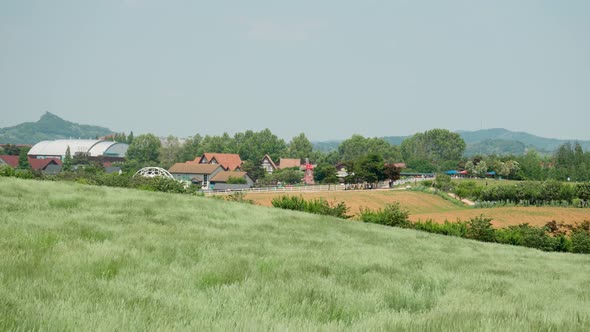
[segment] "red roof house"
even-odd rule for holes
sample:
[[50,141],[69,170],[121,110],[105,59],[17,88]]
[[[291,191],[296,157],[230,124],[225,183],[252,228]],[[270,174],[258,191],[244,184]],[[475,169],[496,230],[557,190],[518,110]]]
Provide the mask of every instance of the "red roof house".
[[37,159],[29,157],[29,163],[31,166],[32,170],[42,171],[46,170],[48,166],[53,165],[57,165],[61,167],[62,163],[60,159],[55,158]]
[[226,171],[235,171],[241,169],[242,161],[238,154],[214,153],[204,153],[204,156],[198,157],[193,161],[202,164],[218,164],[222,166]]
[[6,164],[14,168],[18,167],[18,162],[19,156],[7,155],[0,155],[0,165],[5,164]]

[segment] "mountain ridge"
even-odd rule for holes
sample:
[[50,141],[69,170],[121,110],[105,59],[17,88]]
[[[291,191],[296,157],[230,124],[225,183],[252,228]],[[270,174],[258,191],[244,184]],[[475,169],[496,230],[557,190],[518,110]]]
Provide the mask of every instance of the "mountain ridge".
[[[559,146],[568,142],[578,142],[584,150],[590,150],[590,141],[583,140],[547,138],[520,131],[513,131],[503,128],[491,128],[473,131],[459,130],[455,132],[461,135],[467,145],[465,155],[470,156],[476,154],[523,154],[530,149],[534,149],[543,154],[549,154],[556,150]],[[332,141],[320,141],[312,142],[315,148],[321,151],[327,152],[335,150],[342,141],[330,140]],[[386,136],[380,137],[393,145],[400,145],[408,136]]]
[[45,112],[37,122],[26,122],[10,127],[0,128],[0,143],[5,144],[35,144],[44,140],[49,140],[73,138],[94,138],[108,135],[113,133],[113,131],[104,127],[74,123],[66,120],[50,112]]

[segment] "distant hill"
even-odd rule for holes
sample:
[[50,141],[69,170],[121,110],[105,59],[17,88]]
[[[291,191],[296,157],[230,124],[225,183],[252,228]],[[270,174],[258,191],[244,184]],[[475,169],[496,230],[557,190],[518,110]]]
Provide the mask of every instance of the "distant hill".
[[585,150],[590,150],[590,141],[574,140],[576,139],[566,140],[540,137],[538,136],[523,132],[515,132],[501,128],[493,128],[474,131],[458,131],[468,145],[489,140],[517,141],[523,143],[528,147],[533,147],[539,151],[544,152],[551,152],[557,149],[561,145],[567,142],[579,142],[584,149]]
[[97,126],[83,125],[67,121],[47,111],[37,122],[26,122],[12,127],[0,128],[0,143],[5,144],[35,144],[41,141],[46,140],[73,138],[94,138],[108,135],[113,133],[110,129]]
[[528,146],[523,143],[519,141],[514,140],[492,139],[488,139],[481,141],[467,144],[466,149],[464,153],[465,156],[482,155],[489,155],[493,154],[500,155],[510,154],[515,155],[522,155],[526,153]]
[[[457,131],[465,141],[467,145],[465,155],[470,156],[477,154],[512,154],[517,155],[524,154],[529,149],[534,149],[543,154],[548,154],[553,152],[561,145],[567,142],[579,142],[585,151],[590,151],[590,141],[576,140],[566,140],[541,137],[523,132],[514,132],[506,129],[498,128],[473,131]],[[313,142],[314,149],[326,152],[337,150],[338,146],[342,141]],[[393,145],[400,145],[403,140],[411,136],[387,136],[382,138]]]

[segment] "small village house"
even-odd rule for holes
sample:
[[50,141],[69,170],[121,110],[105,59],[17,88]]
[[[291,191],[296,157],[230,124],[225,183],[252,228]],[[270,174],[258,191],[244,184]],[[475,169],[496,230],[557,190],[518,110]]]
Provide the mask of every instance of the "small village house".
[[[246,172],[236,171],[223,171],[225,172],[220,172],[213,176],[210,181],[211,183],[210,189],[217,190],[242,190],[250,188],[254,185],[254,182]],[[229,183],[231,178],[236,179],[242,179],[246,183],[241,184],[233,183]]]
[[203,189],[209,189],[211,183],[211,179],[217,174],[221,172],[225,172],[224,168],[218,164],[200,164],[196,162],[187,162],[185,163],[175,163],[168,171],[178,180],[189,181],[199,186]]

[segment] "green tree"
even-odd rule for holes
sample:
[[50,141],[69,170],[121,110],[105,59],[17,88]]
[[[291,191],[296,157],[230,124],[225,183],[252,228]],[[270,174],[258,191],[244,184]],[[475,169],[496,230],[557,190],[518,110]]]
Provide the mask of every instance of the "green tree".
[[474,167],[473,172],[473,174],[478,177],[485,177],[488,170],[488,168],[487,163],[483,160],[482,160]]
[[132,130],[128,136],[127,137],[127,141],[126,139],[127,144],[132,144],[134,140],[134,135]]
[[159,164],[159,151],[161,146],[161,142],[155,135],[151,134],[143,134],[134,139],[132,143],[129,146],[126,156],[128,160],[136,161],[143,165],[155,165]]
[[15,156],[20,155],[21,149],[21,148],[16,145],[12,144],[7,144],[7,145],[3,147],[5,155],[6,154]]
[[338,179],[336,175],[337,173],[336,167],[330,164],[325,163],[317,166],[314,170],[314,179],[316,183],[338,183]]
[[247,160],[243,162],[241,169],[249,175],[252,180],[257,181],[258,179],[262,179],[266,176],[266,171],[262,168],[261,161],[254,162],[249,160]]
[[31,166],[28,160],[28,151],[31,149],[27,147],[22,147],[20,150],[18,164],[18,169],[31,169]]
[[265,129],[259,132],[254,132],[249,130],[244,133],[235,134],[235,141],[236,149],[235,153],[238,153],[243,160],[248,160],[256,163],[261,161],[265,154],[268,154],[274,161],[278,161],[280,158],[285,156],[287,151],[287,146],[284,140],[279,138],[268,129]]
[[575,153],[570,142],[568,142],[561,145],[556,151],[554,155],[555,164],[552,172],[554,178],[560,180],[575,179],[576,170],[575,163]]
[[311,143],[307,138],[304,133],[301,133],[297,136],[293,137],[288,146],[287,153],[288,158],[297,158],[302,159],[307,158],[311,158],[312,156],[313,145]]
[[390,180],[393,181],[399,180],[401,177],[401,169],[397,167],[393,164],[390,163],[385,165],[383,171],[385,178]]
[[515,158],[519,164],[519,169],[517,173],[518,177],[525,180],[546,180],[546,174],[542,166],[543,162],[541,158],[537,152],[533,149],[531,149],[523,156]]
[[450,175],[444,173],[440,173],[436,175],[434,185],[437,188],[444,191],[449,191],[453,190],[454,186],[454,184]]
[[460,198],[464,198],[473,197],[476,193],[478,189],[477,183],[474,181],[468,181],[462,180],[464,181],[460,181],[458,185],[456,185],[454,189],[454,193]]
[[111,139],[116,142],[127,143],[127,135],[126,137],[125,133],[115,133],[114,137]]
[[341,161],[347,161],[356,160],[366,156],[369,154],[380,154],[383,158],[389,162],[400,161],[401,156],[397,147],[380,138],[366,138],[360,135],[355,134],[350,138],[344,141],[339,145],[338,150]]
[[159,157],[160,163],[162,167],[167,169],[171,167],[175,163],[180,161],[181,144],[178,138],[174,137],[175,136],[169,135],[160,147],[159,153]]
[[374,183],[378,181],[383,180],[386,178],[384,171],[385,164],[382,156],[376,153],[371,153],[364,157],[360,159],[358,163],[355,164],[354,173],[364,181],[370,183]]
[[68,144],[63,162],[62,170],[68,172],[66,171],[70,171],[72,167],[72,162],[73,162],[70,150],[70,146]]
[[220,136],[212,136],[208,135],[203,138],[201,142],[201,146],[199,155],[202,155],[202,153],[237,153],[236,146],[236,141],[228,133],[224,133]]
[[404,160],[410,164],[419,160],[425,160],[437,166],[440,171],[443,162],[453,161],[459,162],[465,150],[466,144],[459,134],[451,132],[445,129],[432,129],[422,133],[418,133],[404,140],[401,145],[401,153]]
[[178,158],[178,162],[184,162],[193,160],[197,157],[202,155],[203,151],[201,144],[203,139],[201,135],[197,134],[193,136],[188,138],[187,138],[181,146],[179,150],[177,158]]
[[277,170],[272,174],[271,179],[280,182],[284,184],[296,184],[300,183],[303,178],[304,174],[300,169],[296,168],[288,168],[286,169],[281,169]]

